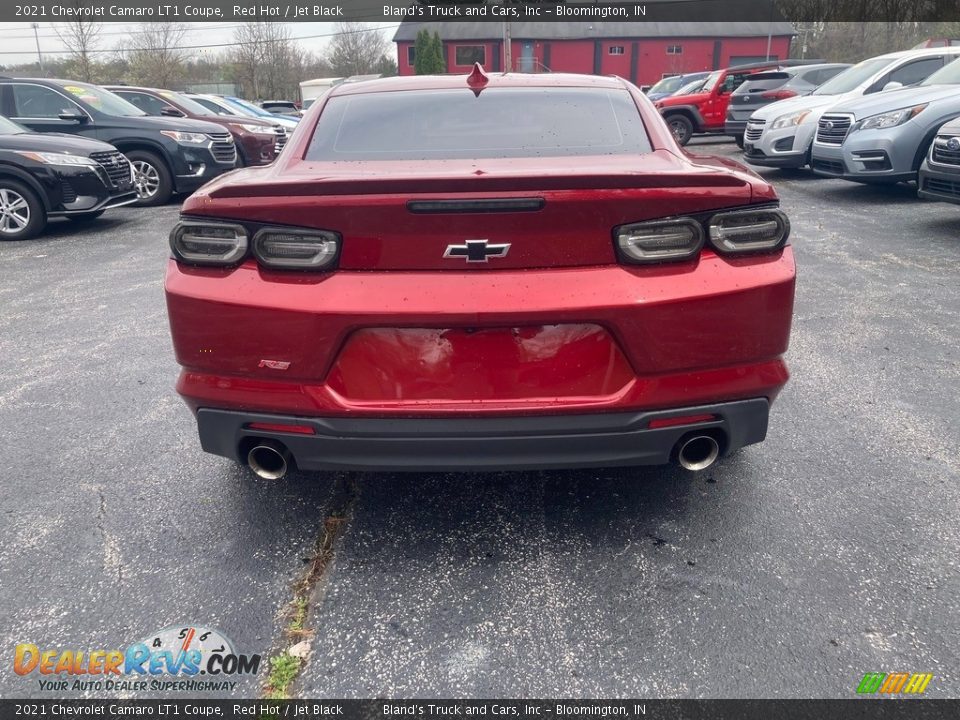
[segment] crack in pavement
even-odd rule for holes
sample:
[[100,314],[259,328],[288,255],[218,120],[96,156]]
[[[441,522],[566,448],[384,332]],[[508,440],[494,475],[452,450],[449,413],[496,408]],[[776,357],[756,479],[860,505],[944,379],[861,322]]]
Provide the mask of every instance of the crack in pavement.
[[[272,687],[269,675],[262,692],[263,698],[274,699],[288,694],[307,665],[311,653],[309,644],[317,629],[307,626],[312,610],[323,602],[330,572],[334,563],[339,542],[344,535],[353,515],[353,511],[359,495],[360,483],[357,476],[343,475],[335,479],[327,510],[310,556],[304,559],[305,568],[291,585],[293,595],[280,616],[287,618],[279,636],[273,644],[274,651],[271,655],[271,660],[288,656],[296,657],[299,661],[296,672],[283,687]],[[293,648],[297,648],[296,654],[292,653]]]

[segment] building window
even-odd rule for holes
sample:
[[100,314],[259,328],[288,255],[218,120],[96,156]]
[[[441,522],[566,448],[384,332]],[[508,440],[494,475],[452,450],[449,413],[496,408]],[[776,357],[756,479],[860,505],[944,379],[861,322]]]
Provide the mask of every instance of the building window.
[[609,46],[608,51],[608,55],[625,55],[625,50],[624,46]]
[[682,54],[683,50],[681,45],[671,45],[666,47],[666,53],[669,55],[678,55]]
[[411,46],[407,47],[407,59],[408,65],[412,66],[415,64],[416,50],[415,46]]
[[466,46],[457,46],[455,49],[455,64],[459,66],[471,66],[478,63],[485,66],[485,58],[486,50],[485,46],[479,45],[470,45]]

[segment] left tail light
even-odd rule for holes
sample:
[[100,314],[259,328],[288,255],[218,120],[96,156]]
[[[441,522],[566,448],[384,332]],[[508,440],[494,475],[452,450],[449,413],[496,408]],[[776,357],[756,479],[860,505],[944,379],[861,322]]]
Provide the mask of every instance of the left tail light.
[[176,259],[188,264],[203,265],[228,266],[237,264],[246,256],[248,248],[248,233],[243,226],[237,224],[182,220],[174,227],[169,236],[170,247]]
[[252,255],[264,267],[275,269],[328,270],[335,264],[340,248],[340,236],[335,232],[305,228],[264,226],[257,224],[248,225],[223,221],[184,218],[170,232],[170,246],[175,259],[185,264],[226,267],[235,266]]
[[773,90],[771,91],[763,92],[760,98],[773,101],[795,97],[797,93],[790,90]]

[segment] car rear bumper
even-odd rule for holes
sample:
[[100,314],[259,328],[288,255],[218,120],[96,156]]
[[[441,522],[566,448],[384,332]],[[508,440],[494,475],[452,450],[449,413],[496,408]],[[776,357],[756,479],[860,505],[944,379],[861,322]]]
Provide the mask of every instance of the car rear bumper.
[[608,266],[508,271],[338,272],[314,275],[265,271],[250,263],[231,270],[189,268],[170,261],[166,281],[168,313],[177,360],[183,368],[176,388],[192,409],[217,408],[311,417],[471,417],[609,413],[682,407],[753,398],[774,398],[789,377],[782,357],[789,342],[795,276],[790,247],[772,255],[727,259],[705,250],[698,261],[643,267]]
[[736,136],[743,135],[747,124],[747,120],[733,120],[728,118],[725,122],[724,129],[726,135]]
[[[696,435],[709,435],[718,441],[724,455],[765,439],[770,403],[764,398],[741,401],[663,411],[588,415],[446,419],[307,418],[200,408],[197,415],[200,440],[204,451],[245,463],[248,450],[266,439],[285,446],[300,470],[480,471],[648,465],[667,464],[673,460],[680,440]],[[682,424],[670,424],[697,417],[708,419]],[[284,432],[277,427],[287,425],[297,432]]]

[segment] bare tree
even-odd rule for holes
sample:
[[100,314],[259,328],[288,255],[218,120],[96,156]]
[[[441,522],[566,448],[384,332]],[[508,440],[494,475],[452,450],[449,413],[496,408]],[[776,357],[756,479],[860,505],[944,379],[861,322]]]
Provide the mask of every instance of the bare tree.
[[53,24],[54,30],[69,52],[76,64],[79,78],[87,82],[93,82],[95,78],[95,62],[92,57],[99,46],[103,23],[83,19],[82,11],[91,6],[87,0],[68,0],[64,4],[77,10],[76,20]]
[[171,88],[183,75],[187,52],[181,48],[182,42],[189,29],[184,23],[141,23],[137,32],[126,41],[126,48],[123,54],[129,65],[129,78],[139,84],[162,88]]
[[383,65],[383,59],[390,54],[391,44],[380,30],[369,24],[354,22],[340,22],[337,27],[337,34],[332,38],[327,54],[327,60],[335,75],[348,76],[376,73]]

